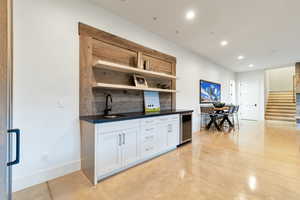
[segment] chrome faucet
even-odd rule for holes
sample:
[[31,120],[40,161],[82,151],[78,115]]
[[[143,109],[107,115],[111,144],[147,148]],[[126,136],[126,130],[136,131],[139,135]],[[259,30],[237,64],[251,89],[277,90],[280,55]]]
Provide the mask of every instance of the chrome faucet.
[[109,115],[109,112],[113,111],[112,110],[112,103],[113,103],[111,94],[107,94],[106,97],[106,107],[104,111],[104,115]]

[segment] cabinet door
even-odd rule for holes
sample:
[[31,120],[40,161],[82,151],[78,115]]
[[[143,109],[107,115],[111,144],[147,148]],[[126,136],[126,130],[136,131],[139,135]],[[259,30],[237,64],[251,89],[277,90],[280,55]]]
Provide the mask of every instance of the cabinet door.
[[120,147],[121,143],[121,133],[119,132],[109,132],[111,133],[99,134],[98,135],[97,156],[97,175],[99,176],[104,175],[113,171],[121,167],[122,167],[121,156],[121,151]]
[[156,140],[157,138],[156,144],[157,142],[157,150],[158,152],[162,152],[162,151],[166,150],[168,144],[167,140],[168,126],[166,122],[163,122],[158,124],[157,135]]
[[128,129],[123,131],[122,134],[122,146],[123,164],[124,166],[128,165],[132,163],[133,163],[139,159],[138,144],[138,134],[139,130],[138,128],[134,128],[132,129]]
[[179,121],[175,120],[177,121],[171,121],[167,123],[167,133],[168,147],[170,147],[177,146],[179,143]]

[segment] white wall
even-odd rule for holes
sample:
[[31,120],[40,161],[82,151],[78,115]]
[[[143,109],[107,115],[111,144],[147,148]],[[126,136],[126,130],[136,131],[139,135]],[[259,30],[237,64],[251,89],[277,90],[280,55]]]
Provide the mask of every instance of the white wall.
[[288,67],[278,68],[274,69],[266,70],[266,75],[267,90],[270,91],[292,91],[293,89],[293,76],[295,73],[295,68],[294,66],[292,67]]
[[240,105],[240,86],[239,86],[241,81],[249,81],[254,80],[259,81],[259,91],[255,94],[252,95],[257,95],[259,96],[258,109],[259,111],[258,116],[256,120],[264,120],[265,104],[265,71],[263,70],[256,70],[258,71],[245,72],[237,73],[236,77],[237,85],[237,99]]
[[199,129],[199,119],[198,115],[199,105],[199,79],[209,80],[222,83],[222,97],[224,102],[228,98],[229,80],[235,78],[233,73],[210,62],[197,55],[186,50],[115,15],[84,0],[14,0],[14,57],[15,67],[14,74],[15,78],[14,85],[14,126],[22,129],[21,164],[14,168],[13,182],[14,190],[18,190],[80,169],[80,144],[79,121],[79,49],[78,22],[82,22],[117,35],[177,57],[178,86],[177,103],[178,108],[190,108],[195,110],[193,127],[194,131]]

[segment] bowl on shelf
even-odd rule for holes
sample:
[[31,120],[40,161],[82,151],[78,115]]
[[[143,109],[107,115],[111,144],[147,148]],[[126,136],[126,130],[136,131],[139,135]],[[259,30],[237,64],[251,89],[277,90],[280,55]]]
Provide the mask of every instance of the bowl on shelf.
[[213,102],[213,106],[216,108],[223,108],[225,105],[225,103],[219,102]]

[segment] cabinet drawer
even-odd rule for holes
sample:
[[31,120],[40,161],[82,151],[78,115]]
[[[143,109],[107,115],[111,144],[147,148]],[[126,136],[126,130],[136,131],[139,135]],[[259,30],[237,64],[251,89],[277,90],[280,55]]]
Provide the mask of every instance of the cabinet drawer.
[[159,123],[164,123],[170,121],[174,121],[179,120],[179,115],[168,115],[166,116],[158,117],[157,120]]
[[153,154],[156,152],[155,145],[154,143],[149,143],[142,145],[141,154],[142,152],[143,157],[146,156]]
[[170,117],[169,115],[165,116],[162,116],[157,118],[157,122],[162,123],[168,121],[169,121]]
[[157,119],[157,117],[150,117],[148,118],[142,119],[141,121],[141,125],[142,129],[144,127],[152,126],[153,125],[154,127],[157,122],[158,117]]
[[136,120],[127,120],[114,122],[110,122],[99,124],[96,125],[96,129],[97,133],[104,134],[108,133],[106,132],[116,131],[125,130],[123,129],[139,128],[140,124],[140,120],[138,119],[134,119]]
[[155,133],[156,129],[155,125],[151,126],[150,125],[148,126],[142,127],[141,129],[141,133],[144,134]]
[[141,137],[142,143],[153,143],[154,145],[156,136],[155,134],[146,134],[148,135],[144,135]]
[[180,118],[178,114],[176,115],[170,115],[169,119],[171,120],[169,121],[179,120],[179,118]]

